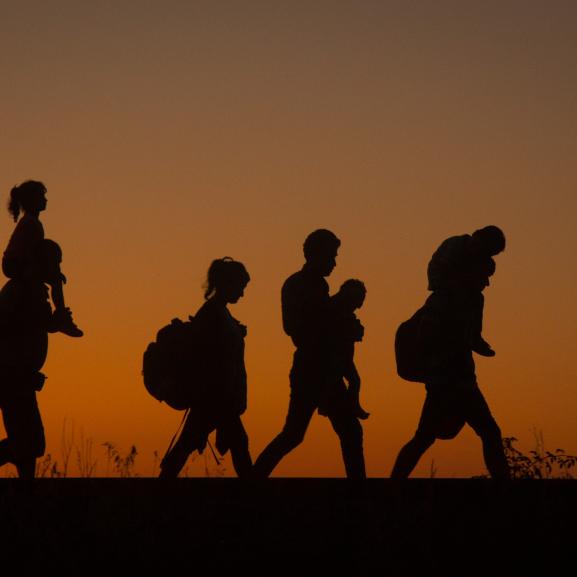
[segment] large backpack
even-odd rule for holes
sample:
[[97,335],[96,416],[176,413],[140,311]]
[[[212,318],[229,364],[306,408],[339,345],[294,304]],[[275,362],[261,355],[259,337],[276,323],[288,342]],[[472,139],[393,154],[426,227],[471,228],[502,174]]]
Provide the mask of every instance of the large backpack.
[[398,328],[395,335],[395,352],[397,372],[400,377],[406,380],[414,382],[426,382],[427,378],[427,368],[429,355],[428,342],[423,333],[422,327],[425,308],[424,306],[419,309],[407,320],[401,323]]
[[202,354],[199,350],[201,341],[199,333],[199,329],[194,317],[189,317],[188,322],[176,318],[158,331],[155,341],[149,344],[143,356],[143,362],[142,373],[145,387],[150,394],[159,401],[165,402],[171,407],[178,410],[183,410],[198,402],[202,394],[201,388],[203,384],[203,380],[201,376]]

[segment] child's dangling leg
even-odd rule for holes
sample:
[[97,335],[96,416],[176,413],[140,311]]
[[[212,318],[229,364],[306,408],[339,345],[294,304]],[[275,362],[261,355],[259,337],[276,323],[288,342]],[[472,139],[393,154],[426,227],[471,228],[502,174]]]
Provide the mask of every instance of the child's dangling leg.
[[358,418],[362,420],[366,420],[370,414],[364,410],[360,404],[359,395],[359,391],[350,390],[349,393],[353,410],[353,414]]
[[473,304],[472,316],[473,322],[473,337],[472,350],[482,356],[490,357],[495,356],[495,352],[489,343],[483,339],[482,334],[483,321],[484,303],[484,294],[479,293]]
[[62,281],[59,282],[51,283],[51,297],[55,308],[54,315],[58,331],[72,337],[81,337],[85,333],[76,325],[72,319],[72,314],[69,308],[65,307],[63,294]]
[[73,321],[70,309],[65,306],[63,290],[63,285],[66,281],[65,276],[61,272],[59,264],[62,259],[62,253],[58,244],[52,241],[46,240],[42,246],[42,250],[47,251],[53,251],[56,253],[51,261],[57,264],[49,271],[48,278],[51,280],[47,281],[51,288],[51,296],[54,307],[54,320],[58,331],[72,337],[80,337],[84,334]]

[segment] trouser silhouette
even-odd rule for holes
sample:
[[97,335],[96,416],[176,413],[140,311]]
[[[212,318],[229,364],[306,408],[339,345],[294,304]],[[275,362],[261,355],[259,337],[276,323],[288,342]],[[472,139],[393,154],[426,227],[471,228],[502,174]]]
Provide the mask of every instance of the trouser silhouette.
[[418,427],[413,437],[399,452],[391,474],[391,478],[401,479],[409,476],[421,457],[436,439],[452,439],[457,435],[465,424],[469,424],[482,441],[484,460],[491,477],[497,479],[505,479],[509,477],[509,469],[502,442],[501,431],[491,413],[487,403],[478,386],[475,384],[464,387],[445,385],[427,386],[427,394]]
[[191,410],[188,416],[178,439],[162,460],[160,477],[169,478],[176,478],[192,452],[196,450],[203,451],[207,443],[207,438],[212,431],[217,430],[217,448],[225,452],[230,449],[234,469],[239,477],[248,477],[252,469],[252,462],[249,450],[249,443],[248,436],[242,423],[240,415],[223,415],[215,416],[197,411]]
[[[287,417],[282,431],[264,450],[256,460],[253,469],[253,475],[257,478],[268,477],[283,457],[295,448],[302,442],[311,419],[318,405],[318,400],[302,387],[292,386]],[[344,402],[327,409],[327,416],[339,438],[347,477],[353,479],[362,479],[366,478],[363,450],[363,431],[358,419],[354,416],[350,406]]]
[[43,426],[34,390],[28,390],[24,389],[13,392],[0,392],[0,406],[7,437],[0,441],[0,466],[9,463],[15,464],[19,478],[33,478],[35,474],[35,467],[36,459],[44,454],[45,448],[45,439]]

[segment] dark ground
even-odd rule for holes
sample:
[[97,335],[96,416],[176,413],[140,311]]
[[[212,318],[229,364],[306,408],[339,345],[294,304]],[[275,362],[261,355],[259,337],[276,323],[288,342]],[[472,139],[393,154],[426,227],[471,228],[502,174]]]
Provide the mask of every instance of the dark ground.
[[566,564],[570,575],[575,573],[577,541],[577,480],[517,481],[503,487],[485,479],[414,479],[397,484],[387,479],[371,479],[357,486],[342,479],[275,479],[253,482],[230,479],[172,479],[41,479],[27,485],[15,479],[0,479],[0,541],[3,569],[9,563],[49,575],[74,574],[153,574],[172,575],[201,573],[208,575],[232,574],[269,575],[302,573],[302,577],[313,575],[478,575],[559,574]]

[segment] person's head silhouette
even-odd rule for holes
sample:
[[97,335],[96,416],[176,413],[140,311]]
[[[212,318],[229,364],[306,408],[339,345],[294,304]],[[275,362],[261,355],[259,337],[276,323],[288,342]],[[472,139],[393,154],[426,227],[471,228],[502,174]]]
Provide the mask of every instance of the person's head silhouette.
[[303,250],[307,268],[322,276],[329,276],[336,265],[336,257],[341,243],[334,233],[325,229],[317,229],[308,235],[303,245]]
[[224,258],[214,260],[209,267],[205,289],[205,299],[215,299],[225,304],[235,304],[244,294],[244,290],[251,279],[244,265],[240,262],[236,261],[230,257],[222,257]]
[[41,182],[32,180],[28,180],[19,185],[12,188],[10,194],[10,199],[8,205],[8,210],[16,223],[21,211],[28,213],[37,215],[46,208],[47,203],[46,198],[46,186]]
[[347,279],[341,286],[339,290],[335,295],[334,298],[338,300],[342,307],[351,312],[362,307],[366,296],[366,287],[362,281],[355,279]]
[[498,254],[504,250],[506,245],[506,240],[503,231],[498,227],[493,225],[489,225],[473,232],[472,237],[473,242],[477,245],[479,251],[489,256],[493,256]]

